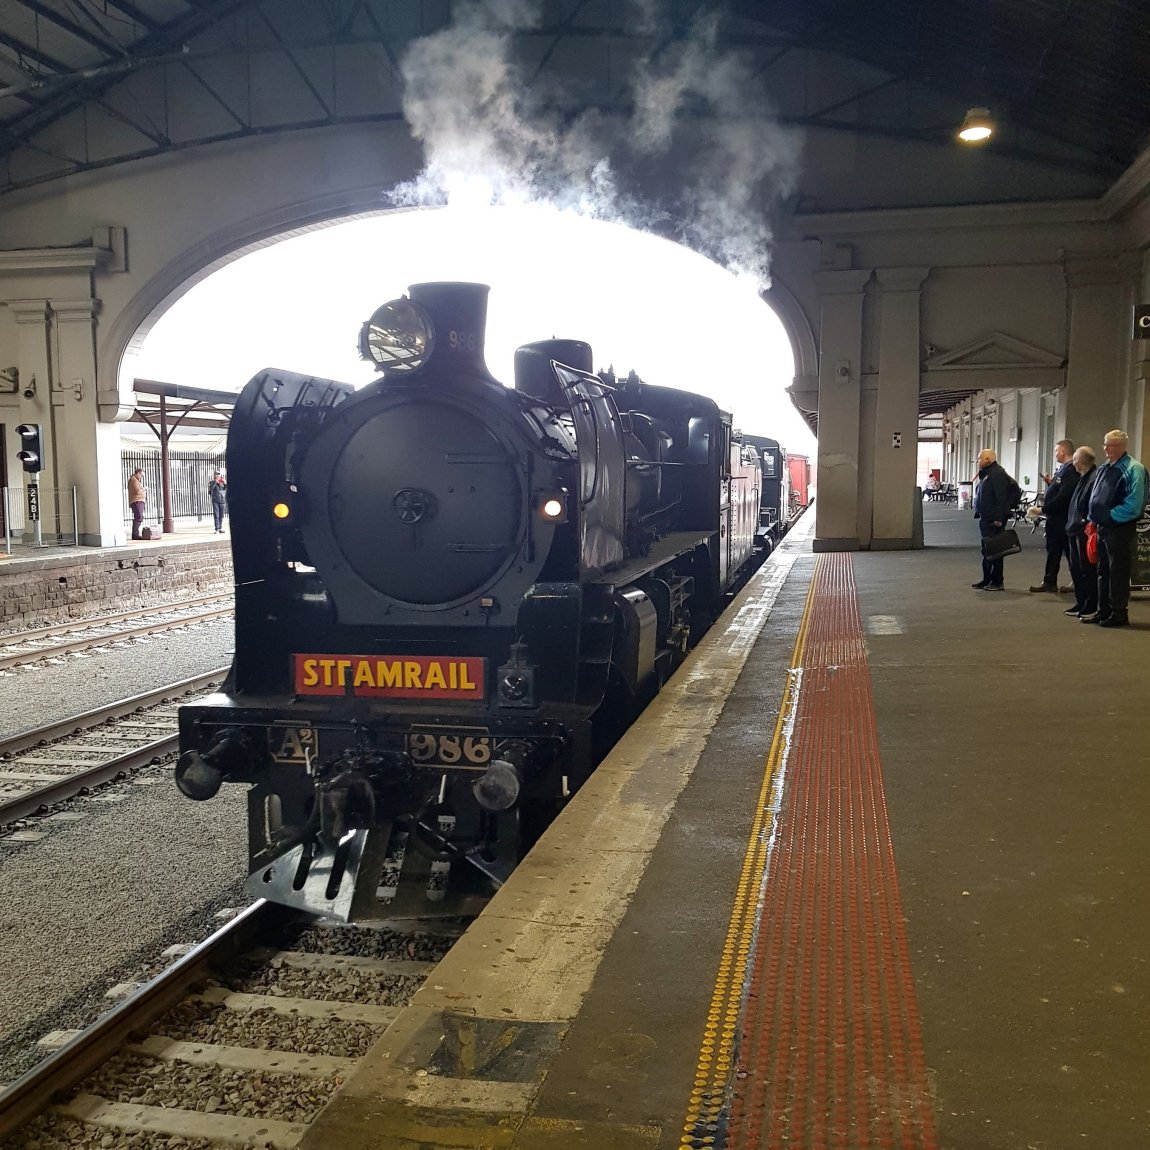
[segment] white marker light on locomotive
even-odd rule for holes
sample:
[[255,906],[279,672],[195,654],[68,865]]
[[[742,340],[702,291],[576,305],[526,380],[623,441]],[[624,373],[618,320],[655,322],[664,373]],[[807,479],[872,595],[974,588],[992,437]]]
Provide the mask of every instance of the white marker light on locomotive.
[[545,517],[550,518],[557,518],[563,513],[563,505],[560,500],[553,498],[548,500],[543,504],[542,511]]

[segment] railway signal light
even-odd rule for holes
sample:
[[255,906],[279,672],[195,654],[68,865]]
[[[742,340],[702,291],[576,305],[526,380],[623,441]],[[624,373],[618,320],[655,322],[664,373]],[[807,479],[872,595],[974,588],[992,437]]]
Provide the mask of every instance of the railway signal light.
[[16,454],[17,459],[21,462],[24,471],[30,473],[37,473],[41,471],[43,466],[43,455],[41,426],[37,424],[21,424],[16,427],[16,433],[21,439],[21,449]]

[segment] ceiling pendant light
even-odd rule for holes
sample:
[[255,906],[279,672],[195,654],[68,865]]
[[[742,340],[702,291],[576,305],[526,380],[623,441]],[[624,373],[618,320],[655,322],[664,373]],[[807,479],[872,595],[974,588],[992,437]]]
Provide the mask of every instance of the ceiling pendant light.
[[981,143],[990,138],[994,130],[994,126],[990,118],[989,108],[981,107],[972,107],[967,112],[962,126],[958,132],[958,138],[967,143]]

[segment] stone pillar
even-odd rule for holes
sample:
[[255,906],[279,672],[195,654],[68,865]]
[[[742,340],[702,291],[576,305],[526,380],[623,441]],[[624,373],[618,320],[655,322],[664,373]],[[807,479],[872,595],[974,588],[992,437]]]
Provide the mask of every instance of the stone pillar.
[[872,276],[870,270],[830,270],[817,273],[821,302],[818,425],[818,448],[815,551],[858,550],[858,507],[860,396],[862,361],[862,313],[865,286]]
[[[1130,341],[1129,320],[1134,277],[1128,256],[1070,258],[1065,264],[1069,310],[1069,329],[1065,400],[1065,436],[1076,443],[1093,446],[1100,458],[1104,433],[1137,415],[1131,404],[1126,374]],[[1141,426],[1125,428],[1131,436],[1133,448]]]
[[871,550],[909,549],[914,543],[914,491],[917,468],[918,418],[921,361],[920,338],[920,288],[930,269],[925,267],[880,268],[875,274],[882,289],[879,345],[879,381],[874,427]]
[[58,454],[57,479],[61,493],[61,518],[71,524],[71,487],[76,486],[80,542],[85,545],[108,545],[125,542],[127,534],[123,514],[120,470],[120,425],[100,421],[97,404],[95,324],[99,301],[88,299],[51,301],[56,327],[59,364],[52,400],[57,419],[55,432]]
[[[18,418],[13,420],[13,426],[20,423],[40,424],[43,468],[39,474],[26,473],[18,466],[13,471],[17,482],[26,488],[29,481],[37,483],[41,491],[41,522],[47,525],[51,523],[51,506],[46,500],[47,494],[55,485],[54,468],[56,453],[52,430],[52,412],[50,403],[52,372],[50,313],[47,301],[43,299],[11,300],[8,305],[16,321],[18,341],[19,393]],[[29,521],[23,537],[29,542],[34,538],[32,525]]]

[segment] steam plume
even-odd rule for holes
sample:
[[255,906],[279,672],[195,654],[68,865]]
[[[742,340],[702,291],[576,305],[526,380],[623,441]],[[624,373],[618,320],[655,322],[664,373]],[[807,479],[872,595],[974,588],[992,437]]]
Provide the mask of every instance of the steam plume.
[[[513,53],[516,34],[539,27],[542,0],[474,0],[457,5],[452,25],[412,43],[402,62],[405,114],[415,136],[423,142],[428,161],[420,176],[391,193],[402,204],[439,205],[462,202],[509,205],[541,202],[672,236],[734,270],[769,285],[770,206],[792,189],[798,158],[798,141],[769,115],[766,96],[745,58],[719,47],[717,17],[705,15],[658,43],[633,67],[616,104],[632,110],[625,117],[592,111],[566,118],[555,109],[572,104],[570,95],[533,82]],[[678,187],[670,196],[642,191],[650,170],[673,154]],[[647,33],[661,26],[657,0],[631,0],[628,31]],[[591,102],[585,93],[573,101],[585,107]]]

